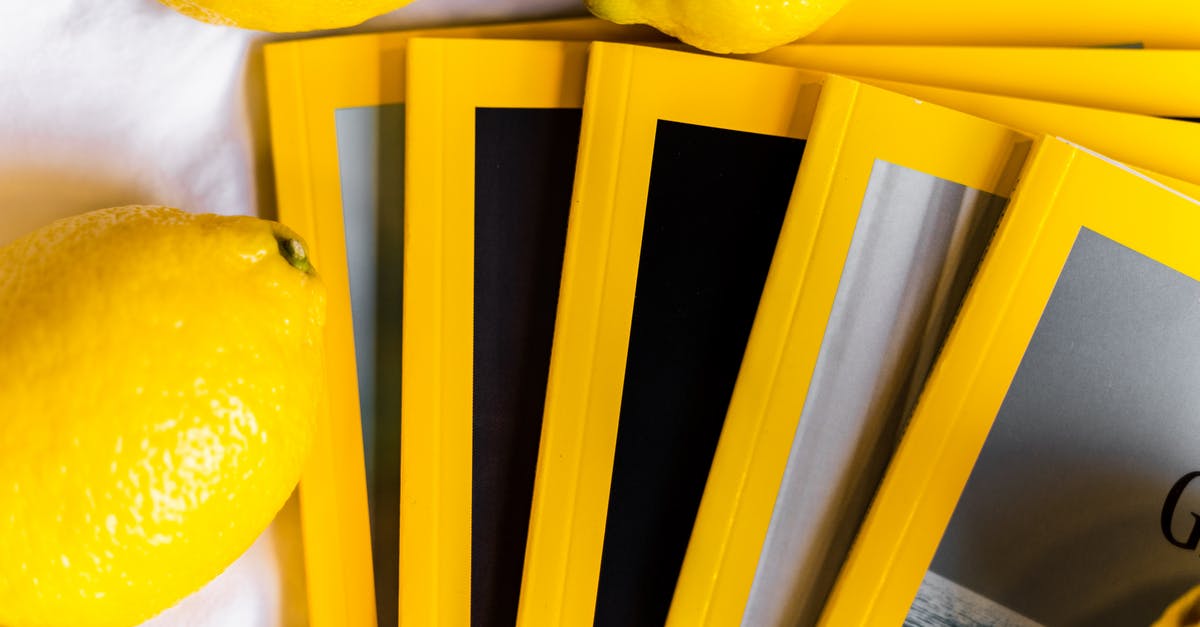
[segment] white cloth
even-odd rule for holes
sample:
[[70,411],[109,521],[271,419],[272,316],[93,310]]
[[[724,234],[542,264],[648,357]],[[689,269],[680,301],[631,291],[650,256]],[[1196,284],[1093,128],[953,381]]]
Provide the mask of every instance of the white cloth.
[[[0,3],[0,245],[60,217],[104,207],[127,204],[165,204],[207,213],[274,215],[260,44],[282,36],[203,24],[180,15],[152,0],[14,0]],[[294,502],[247,553],[207,587],[150,622],[153,627],[263,627],[304,624],[303,577]],[[580,0],[418,0],[413,4],[352,30],[356,32],[418,26],[486,22],[583,13]]]

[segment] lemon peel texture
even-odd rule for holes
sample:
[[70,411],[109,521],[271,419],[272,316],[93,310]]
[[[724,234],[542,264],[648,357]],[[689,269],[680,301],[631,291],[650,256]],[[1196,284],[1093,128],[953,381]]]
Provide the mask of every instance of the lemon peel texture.
[[134,625],[169,607],[217,575],[238,557],[266,527],[295,487],[309,446],[322,385],[325,294],[297,236],[280,225],[252,218],[192,214],[161,207],[128,207],[97,211],[57,222],[0,249],[0,537],[0,626],[98,627]]
[[301,32],[348,27],[353,26],[408,4],[412,0],[160,0],[161,3],[199,21],[222,26],[235,26],[247,29],[277,32]]

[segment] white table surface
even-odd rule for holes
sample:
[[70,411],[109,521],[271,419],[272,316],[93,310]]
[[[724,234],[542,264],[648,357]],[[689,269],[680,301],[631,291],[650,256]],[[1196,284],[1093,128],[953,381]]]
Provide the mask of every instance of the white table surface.
[[[260,45],[285,36],[206,25],[186,18],[152,0],[38,0],[34,2],[0,2],[0,245],[58,218],[108,206],[128,204],[166,204],[194,211],[274,216]],[[302,571],[295,500],[245,555],[202,590],[146,624],[155,626],[261,627],[305,624]],[[346,32],[510,20],[584,13],[580,0],[417,0],[413,4]]]

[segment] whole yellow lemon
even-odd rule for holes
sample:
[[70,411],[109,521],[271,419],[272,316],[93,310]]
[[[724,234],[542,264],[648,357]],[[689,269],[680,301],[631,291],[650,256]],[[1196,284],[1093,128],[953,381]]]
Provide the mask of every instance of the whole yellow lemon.
[[338,28],[353,26],[408,4],[412,0],[159,0],[164,4],[194,19],[213,24],[276,32],[298,32]]
[[791,42],[812,32],[840,10],[849,0],[587,0],[587,6],[596,16],[621,24],[647,24],[700,49],[718,53],[756,53]]
[[0,626],[131,626],[171,606],[221,572],[255,540],[285,502],[297,482],[310,442],[323,379],[324,288],[312,269],[299,237],[280,225],[254,218],[197,215],[162,207],[125,207],[98,211],[59,221],[0,248]]

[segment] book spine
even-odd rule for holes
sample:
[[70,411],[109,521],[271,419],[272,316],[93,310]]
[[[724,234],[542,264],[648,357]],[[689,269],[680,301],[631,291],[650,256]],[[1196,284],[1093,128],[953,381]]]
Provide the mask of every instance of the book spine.
[[[326,329],[328,394],[319,411],[313,445],[299,485],[309,624],[315,627],[350,625],[372,626],[376,624],[373,574],[363,456],[353,349],[349,310],[349,294],[342,299],[330,297],[330,309]],[[265,56],[271,142],[274,163],[279,219],[307,238],[314,259],[331,286],[347,285],[344,248],[340,222],[333,228],[331,221],[341,221],[340,207],[323,207],[315,197],[315,168],[336,168],[336,155],[322,154],[316,149],[306,90],[304,49],[298,42],[266,45]]]
[[444,536],[443,523],[449,509],[440,488],[447,463],[440,438],[445,410],[442,395],[446,366],[442,358],[447,332],[444,323],[445,281],[443,263],[445,245],[442,213],[444,185],[444,147],[441,141],[444,124],[444,48],[435,40],[412,40],[407,49],[407,92],[410,97],[406,105],[405,222],[401,436],[399,622],[405,625],[440,625],[446,622],[440,611],[445,588],[455,586],[444,566],[452,539]]
[[[611,456],[597,455],[595,449],[611,450],[616,436],[616,421],[599,419],[609,412],[596,411],[594,389],[606,384],[595,380],[603,373],[624,369],[597,363],[605,285],[613,242],[616,183],[635,56],[632,47],[593,44],[590,54],[579,151],[566,244],[533,499],[517,623],[520,627],[590,624],[593,618],[612,465]],[[619,129],[618,133],[607,135],[597,132],[597,127]]]

